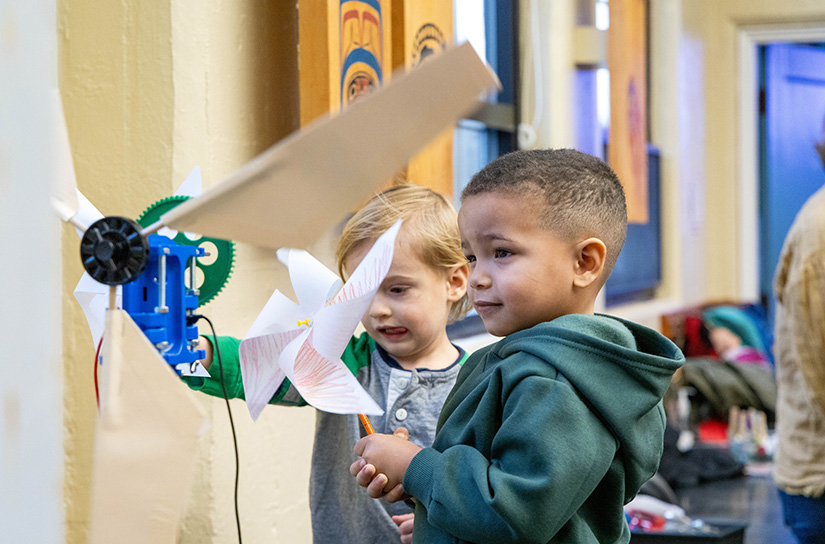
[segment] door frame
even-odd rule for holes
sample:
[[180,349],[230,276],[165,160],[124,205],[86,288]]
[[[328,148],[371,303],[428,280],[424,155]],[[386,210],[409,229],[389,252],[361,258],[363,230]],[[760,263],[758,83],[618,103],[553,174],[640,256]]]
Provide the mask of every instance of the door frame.
[[801,24],[778,23],[761,25],[742,25],[737,28],[738,56],[739,71],[738,76],[738,156],[737,160],[739,201],[738,210],[740,260],[739,273],[740,297],[744,300],[758,300],[760,295],[759,196],[760,191],[759,168],[759,114],[758,47],[778,41],[800,43],[825,42],[825,23]]

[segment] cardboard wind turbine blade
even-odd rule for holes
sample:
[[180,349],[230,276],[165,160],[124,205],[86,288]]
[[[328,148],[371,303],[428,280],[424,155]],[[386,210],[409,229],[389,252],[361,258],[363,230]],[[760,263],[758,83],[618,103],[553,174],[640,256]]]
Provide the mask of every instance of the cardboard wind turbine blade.
[[354,209],[405,165],[407,161],[450,124],[477,107],[480,94],[499,84],[496,76],[476,54],[468,42],[429,59],[413,70],[397,77],[388,85],[357,101],[339,113],[318,121],[270,148],[198,198],[185,202],[163,215],[159,222],[175,229],[267,247],[306,247],[343,219],[342,214]]
[[109,310],[106,315],[106,331],[101,386],[101,411],[97,422],[93,469],[90,542],[94,544],[125,543],[175,543],[194,472],[199,436],[204,428],[205,412],[192,393],[173,371],[124,310]]

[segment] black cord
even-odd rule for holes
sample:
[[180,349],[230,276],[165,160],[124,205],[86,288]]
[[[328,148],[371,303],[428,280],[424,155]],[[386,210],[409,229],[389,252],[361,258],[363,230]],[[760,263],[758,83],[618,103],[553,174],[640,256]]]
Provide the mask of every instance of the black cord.
[[210,319],[203,315],[194,315],[192,323],[200,319],[204,320],[209,324],[214,340],[214,347],[217,357],[218,366],[220,375],[220,381],[226,406],[232,433],[235,457],[235,473],[234,502],[235,514],[239,544],[242,544],[241,528],[240,521],[238,503],[239,473],[239,457],[236,433],[224,379],[222,360],[216,334],[215,329]]

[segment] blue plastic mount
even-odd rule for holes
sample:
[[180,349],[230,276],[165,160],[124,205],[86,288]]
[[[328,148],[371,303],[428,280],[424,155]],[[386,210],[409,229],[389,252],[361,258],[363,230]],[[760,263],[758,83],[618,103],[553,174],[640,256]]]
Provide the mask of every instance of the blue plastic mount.
[[185,279],[191,259],[204,256],[205,250],[200,247],[180,245],[165,236],[154,234],[148,236],[149,250],[149,260],[143,273],[134,281],[123,285],[123,308],[141,329],[166,361],[180,374],[176,366],[183,363],[193,363],[205,357],[205,351],[196,349],[199,336],[197,326],[187,324],[187,319],[198,307],[198,292],[186,287]]

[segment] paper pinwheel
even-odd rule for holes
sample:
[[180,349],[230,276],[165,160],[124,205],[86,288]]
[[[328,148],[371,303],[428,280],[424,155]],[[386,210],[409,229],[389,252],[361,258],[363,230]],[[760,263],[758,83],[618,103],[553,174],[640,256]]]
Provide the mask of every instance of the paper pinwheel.
[[341,280],[331,271],[305,251],[292,249],[277,250],[278,258],[288,267],[291,281],[299,303],[295,303],[279,291],[275,291],[240,345],[240,359],[246,402],[252,418],[256,420],[286,376],[309,404],[321,410],[337,413],[383,414],[382,410],[360,385],[340,358],[371,300],[390,268],[396,237],[401,224],[400,220],[379,238],[340,290]]

